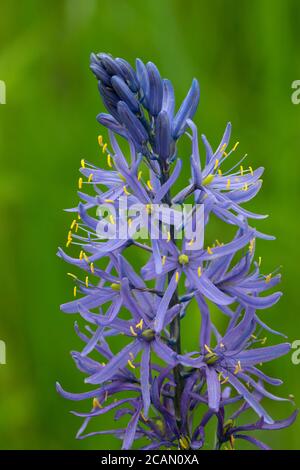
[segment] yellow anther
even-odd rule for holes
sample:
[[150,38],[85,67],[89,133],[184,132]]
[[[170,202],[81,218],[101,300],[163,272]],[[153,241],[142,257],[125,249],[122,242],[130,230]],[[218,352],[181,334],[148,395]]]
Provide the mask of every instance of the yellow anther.
[[266,283],[269,283],[271,281],[272,275],[271,273],[267,275],[265,279]]
[[83,250],[81,250],[79,255],[79,259],[82,260],[83,258]]
[[223,376],[223,372],[219,372],[218,375],[218,380],[221,382]]
[[77,286],[74,286],[73,293],[74,297],[76,297],[77,293]]
[[202,274],[202,270],[200,265],[197,269],[198,278],[199,276],[200,278]]
[[141,319],[139,323],[136,324],[136,328],[138,329],[142,329],[143,327],[143,319]]
[[90,265],[90,269],[92,273],[93,275],[95,271],[93,261]]
[[249,246],[249,250],[250,254],[252,254],[254,250],[255,244],[255,238],[253,238],[250,242]]
[[98,138],[98,142],[99,146],[101,146],[102,148],[103,144],[103,139],[102,135],[99,135]]
[[81,176],[78,181],[78,188],[81,189],[82,189],[83,180]]
[[129,352],[129,355],[132,361],[134,360],[134,356],[132,352]]
[[76,224],[77,223],[76,219],[74,219],[71,224],[70,229],[72,230]]
[[111,155],[109,154],[107,154],[107,163],[110,168],[112,168],[113,164],[112,163]]
[[162,258],[162,265],[165,265],[166,260],[166,256],[165,254]]
[[179,273],[177,270],[175,274],[175,280],[177,284],[179,281]]
[[253,167],[249,166],[249,170],[252,177],[254,173],[252,168]]
[[150,215],[151,215],[153,208],[152,209],[152,204],[147,204],[146,206],[146,210],[149,216]]
[[96,398],[94,398],[93,401],[93,407],[96,408],[101,408],[99,409],[103,408],[98,399]]
[[128,226],[130,227],[132,224],[132,220],[130,217],[128,220]]
[[256,338],[258,337],[253,334],[252,333],[250,337],[253,339],[258,339]]
[[227,143],[224,143],[221,148],[220,150],[221,154],[225,149],[227,147]]
[[244,171],[243,166],[241,164],[240,169],[240,173],[242,177],[244,173]]
[[118,173],[119,178],[124,182],[126,182],[126,180],[124,176],[120,173]]
[[249,184],[245,183],[242,189],[242,190],[247,191],[248,189],[248,185]]
[[148,180],[147,183],[148,188],[152,191],[153,189],[153,187],[150,180]]
[[213,352],[207,344],[205,344],[204,347],[208,353],[213,354]]
[[69,247],[70,243],[71,245],[72,239],[71,237],[70,240],[69,238],[66,244],[66,247]]
[[110,287],[115,291],[120,291],[121,285],[120,287],[120,283],[111,283]]
[[221,169],[218,169],[218,172],[219,176],[222,176],[222,172]]
[[189,437],[187,436],[181,436],[179,439],[179,443],[180,449],[185,450],[189,450],[191,442]]
[[239,142],[236,142],[236,143],[233,148],[232,151],[235,151],[239,144]]
[[83,252],[83,256],[86,262],[89,263],[89,259],[87,255]]
[[178,257],[178,262],[182,265],[184,265],[188,263],[189,261],[189,257],[185,254],[180,254]]
[[72,232],[73,231],[69,230],[68,235],[68,240],[72,239]]
[[169,231],[167,233],[167,242],[170,242],[171,238],[171,235]]
[[87,288],[89,285],[89,278],[87,275],[85,278],[85,284]]
[[140,412],[140,414],[144,422],[148,422],[148,418],[145,417],[143,413],[144,412]]
[[223,152],[223,156],[226,157],[228,156],[227,152]]
[[230,441],[231,449],[234,450],[234,447],[235,439],[233,434],[231,434],[230,437]]
[[216,159],[214,167],[214,170],[216,170],[219,164],[219,160],[217,159]]
[[226,189],[230,190],[228,189],[230,189],[231,181],[232,180],[228,179],[226,185]]
[[192,246],[194,243],[194,239],[192,239],[188,242],[188,246]]
[[263,337],[265,338],[261,339],[261,344],[264,345],[266,343],[267,339],[267,337]]
[[77,276],[72,273],[68,273],[66,274],[74,279],[77,279]]
[[203,185],[201,186],[209,185],[214,179],[215,175],[214,174],[210,174],[208,175],[203,179],[201,184]]
[[88,182],[91,182],[93,178],[93,173],[90,173],[89,177],[88,178]]
[[130,332],[131,332],[133,336],[138,336],[133,327],[131,325],[130,328]]
[[262,258],[263,257],[259,256],[258,261],[258,266],[260,267],[261,266]]
[[126,195],[130,195],[130,193],[127,188],[125,184],[123,187],[124,192]]
[[141,169],[138,173],[138,180],[139,182],[142,176],[142,172]]
[[109,217],[109,222],[110,220],[111,224],[115,225],[115,221],[113,216],[111,214]]
[[104,202],[107,203],[114,203],[114,200],[112,199],[105,199]]
[[212,255],[213,253],[210,247],[207,247],[207,251],[209,255]]
[[129,366],[133,369],[137,368],[135,366],[129,358],[127,362]]
[[84,168],[85,168],[85,160],[83,159],[81,159],[81,167]]
[[234,373],[235,375],[242,371],[241,363],[242,362],[238,361],[235,367]]
[[79,226],[77,222],[76,221],[75,228],[75,233],[77,233]]
[[102,153],[105,153],[107,149],[107,144],[106,142],[103,146],[102,151]]
[[229,378],[228,376],[225,378],[224,379],[221,383],[221,385],[222,385],[228,382]]

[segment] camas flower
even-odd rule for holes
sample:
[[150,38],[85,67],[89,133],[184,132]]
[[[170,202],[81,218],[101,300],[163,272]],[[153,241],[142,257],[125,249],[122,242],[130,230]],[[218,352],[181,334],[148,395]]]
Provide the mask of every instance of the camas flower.
[[[256,195],[261,186],[262,167],[255,170],[242,166],[243,159],[226,171],[223,166],[237,148],[237,143],[228,151],[231,128],[229,123],[217,149],[213,151],[206,137],[202,136],[206,157],[201,165],[197,126],[192,122],[199,100],[199,86],[196,79],[176,114],[174,91],[170,81],[162,78],[156,66],[137,59],[135,70],[127,61],[104,54],[91,54],[91,68],[98,81],[98,88],[108,113],[98,115],[98,121],[109,129],[109,144],[99,135],[98,141],[107,165],[106,170],[82,159],[78,184],[80,204],[68,210],[75,215],[68,234],[65,250],[59,249],[58,255],[80,273],[69,273],[74,283],[74,298],[60,307],[66,314],[78,314],[85,326],[84,331],[75,323],[75,331],[83,343],[82,349],[71,353],[77,367],[85,376],[85,384],[94,389],[75,394],[66,391],[57,383],[57,391],[67,399],[90,401],[87,412],[72,412],[83,419],[77,439],[108,434],[122,440],[122,449],[138,446],[143,449],[200,449],[208,445],[205,428],[213,416],[217,417],[216,436],[217,448],[233,447],[235,439],[244,439],[263,449],[268,447],[248,431],[281,429],[293,423],[296,411],[287,420],[275,421],[261,404],[262,398],[278,401],[288,400],[268,392],[267,385],[279,386],[282,381],[265,374],[259,366],[289,353],[289,342],[265,346],[267,337],[261,338],[262,332],[280,334],[262,321],[260,312],[276,304],[282,292],[264,293],[278,284],[281,276],[277,273],[261,275],[261,258],[254,260],[256,238],[274,239],[251,226],[251,221],[266,217],[251,212],[242,206]],[[184,233],[182,242],[177,241],[175,233],[178,228],[186,229],[186,221],[182,221],[172,204],[184,205],[190,198],[194,201],[189,215],[195,218],[194,209],[199,206],[204,210],[204,218],[201,230],[205,231],[212,215],[237,228],[236,234],[231,241],[204,247],[204,242],[198,245]],[[183,351],[181,345],[181,318],[187,317],[193,300],[201,320],[198,351]],[[176,152],[177,142],[185,132],[191,140],[191,179],[174,195],[174,185],[183,179],[182,162]],[[141,206],[142,222],[151,235],[148,240],[136,240],[138,216],[123,220],[119,211],[124,197],[129,211],[137,205]],[[126,421],[126,425],[106,430],[88,431],[90,420],[97,421],[106,413],[113,414],[115,421]],[[238,425],[237,420],[247,409],[260,417],[254,424]],[[226,314],[226,329],[221,334],[217,320],[211,321],[210,304],[216,314]],[[117,134],[128,142],[129,158],[119,143]],[[158,237],[151,234],[149,218],[156,222]],[[113,353],[110,345],[113,338],[119,338],[118,349]],[[111,210],[108,220],[99,209],[104,206]],[[236,409],[225,419],[228,407]],[[132,225],[133,229],[123,234],[122,229]],[[155,204],[164,205],[161,210],[156,210]],[[135,258],[135,270],[130,263]],[[99,232],[105,226],[108,231]]]

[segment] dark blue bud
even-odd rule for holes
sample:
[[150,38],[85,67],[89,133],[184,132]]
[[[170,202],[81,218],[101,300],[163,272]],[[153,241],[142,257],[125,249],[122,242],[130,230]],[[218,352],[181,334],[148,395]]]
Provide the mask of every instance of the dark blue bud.
[[166,160],[170,157],[171,137],[171,132],[170,121],[168,115],[166,111],[161,111],[157,117],[156,121],[155,134],[155,139],[156,149],[157,153],[162,160]]
[[163,83],[163,95],[162,110],[166,111],[169,117],[170,121],[172,121],[173,120],[175,104],[174,88],[170,80],[164,78]]
[[97,121],[101,124],[115,133],[119,134],[123,137],[128,138],[128,134],[126,130],[114,117],[109,114],[103,113],[101,113],[97,115]]
[[188,93],[176,115],[174,119],[172,130],[172,135],[176,140],[185,130],[187,125],[186,120],[192,118],[196,111],[199,102],[200,92],[198,81],[194,78],[191,87]]
[[110,77],[105,70],[97,57],[93,52],[90,57],[90,68],[98,80],[102,81],[105,85],[109,86],[110,84]]
[[131,91],[135,93],[137,92],[139,88],[139,84],[135,72],[131,66],[128,62],[121,58],[116,58],[115,61],[118,64],[122,71],[124,79],[131,90]]
[[120,100],[126,102],[129,107],[134,113],[138,113],[140,109],[139,103],[132,92],[123,80],[123,79],[117,76],[113,76],[111,79],[111,83],[114,90],[118,96]]
[[121,68],[113,57],[108,54],[102,53],[101,54],[97,54],[97,57],[100,59],[101,63],[107,72],[110,76],[117,75],[122,77],[123,73]]
[[159,72],[156,66],[152,62],[148,62],[146,66],[148,74],[149,80],[149,99],[148,108],[151,115],[156,116],[161,111],[163,98],[163,83]]
[[132,138],[137,144],[141,146],[148,141],[148,134],[143,125],[138,118],[134,115],[125,102],[121,101],[118,104],[117,109],[121,120],[124,125],[130,134]]
[[117,109],[117,105],[119,100],[117,96],[110,92],[112,90],[106,87],[99,81],[98,84],[98,88],[103,101],[104,105],[109,112],[113,117],[119,121],[120,121],[120,118]]
[[136,67],[137,77],[139,82],[140,90],[142,97],[142,103],[148,110],[149,96],[149,79],[146,67],[144,63],[139,59],[136,59]]

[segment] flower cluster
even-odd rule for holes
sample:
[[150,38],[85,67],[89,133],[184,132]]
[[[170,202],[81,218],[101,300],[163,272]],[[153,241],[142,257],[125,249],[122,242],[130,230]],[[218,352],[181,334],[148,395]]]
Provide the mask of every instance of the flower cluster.
[[[91,54],[91,68],[98,81],[98,88],[108,113],[100,113],[97,120],[109,130],[109,144],[100,135],[98,139],[102,153],[107,156],[107,166],[104,170],[82,159],[78,186],[81,203],[70,211],[76,214],[68,234],[67,249],[79,247],[80,253],[59,249],[58,255],[84,275],[70,273],[74,283],[74,300],[60,306],[66,314],[78,314],[85,323],[84,330],[75,324],[76,333],[84,344],[83,350],[71,352],[76,365],[86,376],[85,383],[92,385],[92,390],[76,394],[67,392],[57,383],[57,389],[66,398],[72,400],[91,400],[88,412],[73,412],[85,420],[76,436],[80,439],[93,435],[110,434],[122,440],[122,449],[130,449],[138,440],[142,449],[194,449],[207,448],[206,427],[212,417],[216,417],[215,448],[234,448],[235,439],[244,439],[263,449],[268,448],[248,431],[280,429],[290,425],[296,418],[296,410],[287,420],[275,421],[261,403],[263,398],[271,400],[291,400],[276,396],[267,389],[269,385],[278,387],[282,382],[265,374],[261,369],[262,365],[288,353],[291,347],[287,342],[266,346],[267,334],[284,335],[272,329],[260,317],[260,312],[278,302],[282,292],[270,292],[281,280],[277,272],[265,275],[261,271],[261,257],[255,258],[256,238],[273,239],[252,226],[254,220],[266,217],[246,210],[242,204],[252,199],[261,188],[263,168],[246,167],[242,159],[230,169],[224,169],[230,156],[236,152],[238,142],[229,150],[231,124],[227,125],[219,146],[213,150],[206,137],[202,136],[206,161],[200,159],[197,128],[192,119],[199,103],[199,85],[196,79],[176,113],[174,93],[171,81],[162,79],[156,65],[136,60],[136,71],[124,60],[105,54]],[[135,236],[102,239],[97,229],[104,216],[99,214],[98,207],[107,203],[117,208],[122,197],[126,197],[129,209],[136,203],[142,204],[148,214],[153,214],[153,204],[165,204],[165,213],[157,216],[159,234],[163,235],[165,220],[173,204],[183,206],[188,201],[203,208],[204,230],[212,216],[233,227],[235,235],[231,241],[224,243],[217,241],[209,246],[194,246],[194,240],[184,236],[179,242],[174,235],[174,222],[166,236],[139,241]],[[196,305],[201,321],[197,351],[183,351],[181,343],[181,322]],[[179,192],[174,192],[174,183],[179,182],[182,166],[177,149],[178,140],[186,135],[191,141],[190,180]],[[111,411],[120,425],[110,430],[85,431],[91,420]],[[212,321],[212,309],[228,324],[222,333],[218,324]],[[251,409],[257,417],[253,424],[243,424],[243,414]],[[114,225],[120,222],[110,214],[107,223]],[[129,159],[125,153],[124,140],[128,147]],[[126,223],[133,224],[130,217]]]

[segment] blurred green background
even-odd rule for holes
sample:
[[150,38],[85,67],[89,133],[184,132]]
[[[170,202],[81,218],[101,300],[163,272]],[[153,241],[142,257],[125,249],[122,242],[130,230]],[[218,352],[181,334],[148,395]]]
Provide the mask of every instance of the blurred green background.
[[[233,123],[233,143],[240,140],[238,156],[249,153],[249,164],[266,166],[263,190],[250,208],[271,214],[259,227],[277,236],[276,242],[259,242],[265,273],[282,264],[284,296],[278,306],[261,315],[275,328],[286,331],[291,341],[300,338],[299,291],[299,161],[300,106],[291,103],[291,83],[300,77],[300,5],[298,0],[188,0],[127,0],[56,0],[49,2],[34,0],[0,0],[0,79],[7,83],[7,105],[0,105],[0,141],[1,283],[0,338],[7,343],[7,365],[0,365],[0,447],[4,449],[93,449],[118,448],[119,442],[113,438],[98,437],[78,442],[73,438],[81,421],[67,412],[77,406],[57,396],[54,385],[57,379],[70,391],[85,391],[82,374],[75,368],[68,351],[81,347],[72,327],[74,318],[59,312],[59,304],[72,298],[72,283],[66,275],[68,267],[55,256],[57,246],[64,244],[71,217],[61,209],[77,204],[76,187],[79,163],[82,157],[99,163],[97,139],[100,130],[94,116],[103,109],[98,95],[96,82],[89,70],[90,51],[106,51],[133,62],[137,56],[156,63],[162,74],[173,81],[179,102],[185,95],[193,76],[199,79],[201,87],[201,103],[195,119],[200,129],[216,146],[228,119]],[[267,371],[284,379],[281,395],[294,394],[298,403],[300,366],[293,365],[290,356],[267,366]],[[300,419],[291,429],[264,435],[266,443],[278,449],[300,449]],[[278,403],[268,408],[275,418],[282,418],[292,411],[291,405]],[[188,333],[191,347],[196,347],[197,339],[192,312]],[[98,422],[98,428],[110,427],[110,419],[104,418]],[[79,408],[88,409],[90,404],[82,403]]]

